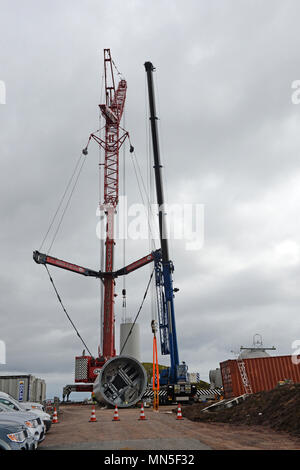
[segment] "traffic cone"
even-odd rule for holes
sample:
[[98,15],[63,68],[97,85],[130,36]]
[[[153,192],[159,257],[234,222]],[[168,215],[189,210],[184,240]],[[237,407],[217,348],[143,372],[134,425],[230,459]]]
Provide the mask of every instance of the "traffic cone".
[[90,420],[88,421],[92,422],[96,422],[97,421],[95,413],[95,407],[93,404]]
[[58,423],[58,420],[56,408],[54,408],[53,416],[52,421],[53,425],[54,424]]
[[178,404],[178,408],[177,415],[176,419],[179,420],[183,420],[184,418],[182,416],[181,408],[180,404]]
[[112,421],[118,421],[120,420],[118,414],[118,410],[117,405],[115,406],[114,415]]
[[147,418],[145,416],[143,402],[141,405],[141,411],[139,420],[146,420]]

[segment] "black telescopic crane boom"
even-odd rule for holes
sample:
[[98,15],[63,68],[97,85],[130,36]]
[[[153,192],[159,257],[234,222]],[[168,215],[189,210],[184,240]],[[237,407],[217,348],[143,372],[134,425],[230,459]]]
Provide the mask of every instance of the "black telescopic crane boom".
[[167,236],[164,203],[164,196],[162,182],[162,176],[159,145],[158,136],[157,121],[154,91],[153,80],[153,72],[155,69],[151,62],[145,62],[144,66],[145,66],[147,76],[149,100],[151,129],[152,133],[152,141],[154,161],[154,166],[156,186],[157,201],[159,208],[159,228],[163,263],[169,262],[169,252]]
[[181,377],[179,370],[179,359],[175,319],[174,296],[172,273],[174,269],[172,261],[169,258],[169,252],[166,225],[166,218],[162,180],[162,176],[158,136],[157,121],[153,81],[153,76],[154,66],[150,61],[144,64],[146,70],[148,87],[152,140],[157,200],[159,208],[159,227],[161,248],[162,266],[157,266],[156,273],[156,285],[158,289],[160,301],[159,303],[162,307],[159,313],[159,320],[161,339],[162,354],[170,354],[171,365],[169,369],[167,380],[169,384],[176,384]]

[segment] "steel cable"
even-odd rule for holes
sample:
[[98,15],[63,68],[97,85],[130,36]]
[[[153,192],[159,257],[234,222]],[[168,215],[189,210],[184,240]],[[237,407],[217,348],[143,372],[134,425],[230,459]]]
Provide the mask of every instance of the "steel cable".
[[63,310],[74,329],[77,335],[82,342],[85,347],[91,356],[93,357],[93,356],[86,344],[75,325],[69,315],[64,305],[58,292],[54,282],[52,278],[48,268],[47,265],[45,265],[49,278],[53,286],[55,292]]
[[49,248],[47,252],[48,255],[52,247],[57,236],[58,232],[60,228],[65,215],[68,208],[73,195],[83,168],[84,164],[86,160],[86,157],[84,157],[84,158],[79,169],[79,171],[76,178],[74,183],[70,194],[65,207],[62,214],[59,222],[53,237]]
[[141,311],[145,300],[147,296],[148,291],[151,284],[152,278],[154,273],[154,269],[153,269],[145,291],[143,299],[139,309],[135,318],[132,326],[128,334],[120,352],[120,356],[121,356],[123,351],[132,332],[139,315]]
[[54,215],[51,220],[49,227],[46,233],[40,246],[39,250],[40,252],[50,231],[53,225],[59,211],[62,205],[68,190],[71,184],[76,172],[79,165],[79,163],[82,157],[82,155],[80,155],[76,163],[75,167],[71,176],[67,184],[63,194],[59,203],[56,211]]

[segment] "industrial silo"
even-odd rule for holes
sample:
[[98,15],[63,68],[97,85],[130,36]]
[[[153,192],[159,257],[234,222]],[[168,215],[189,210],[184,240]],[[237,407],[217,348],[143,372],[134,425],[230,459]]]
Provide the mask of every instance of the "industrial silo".
[[213,389],[222,387],[222,377],[220,368],[215,368],[217,369],[211,370],[210,369],[209,374],[210,388]]

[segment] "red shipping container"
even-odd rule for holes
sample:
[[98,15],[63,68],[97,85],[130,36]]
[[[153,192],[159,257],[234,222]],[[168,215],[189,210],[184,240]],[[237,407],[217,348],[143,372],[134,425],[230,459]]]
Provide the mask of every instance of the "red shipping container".
[[[280,356],[257,358],[247,359],[243,359],[249,383],[250,382],[253,393],[271,390],[276,387],[279,381],[289,379],[296,383],[300,383],[300,364],[294,364],[292,360],[294,356],[288,355],[290,356]],[[245,390],[242,381],[238,365],[236,360],[227,360],[227,361],[220,363],[224,393],[224,398],[232,398],[244,394]]]

